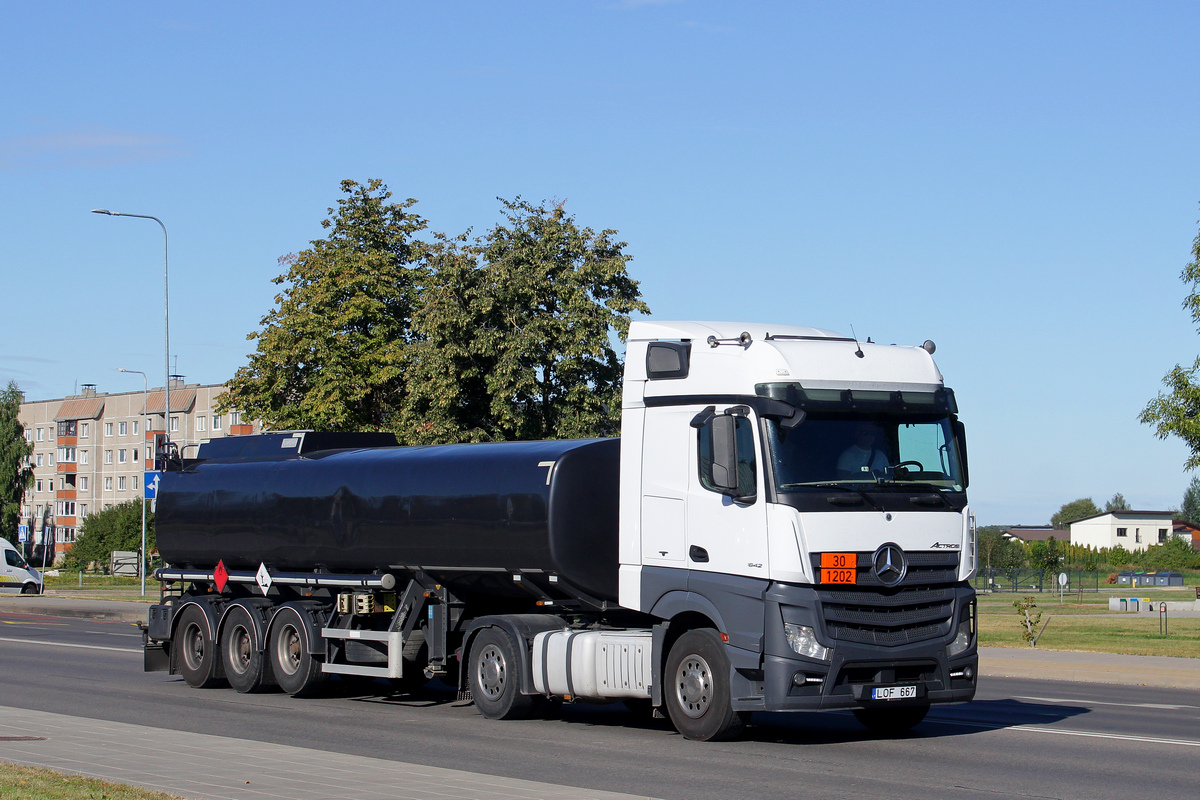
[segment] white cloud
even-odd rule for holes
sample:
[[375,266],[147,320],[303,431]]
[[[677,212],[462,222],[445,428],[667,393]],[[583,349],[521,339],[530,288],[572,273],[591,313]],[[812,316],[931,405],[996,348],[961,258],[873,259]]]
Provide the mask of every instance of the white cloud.
[[99,167],[142,162],[156,161],[183,156],[185,152],[173,139],[159,135],[127,132],[95,127],[79,130],[0,139],[0,170],[52,168],[67,166],[82,166]]

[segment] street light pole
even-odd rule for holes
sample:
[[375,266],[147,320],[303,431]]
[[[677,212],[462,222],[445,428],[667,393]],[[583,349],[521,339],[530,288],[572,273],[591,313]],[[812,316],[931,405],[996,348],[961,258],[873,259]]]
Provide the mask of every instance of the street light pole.
[[[143,481],[142,487],[141,510],[141,547],[139,563],[139,573],[141,580],[141,596],[146,596],[146,571],[145,567],[147,559],[146,546],[146,523],[145,490]],[[142,437],[144,449],[147,414],[147,401],[148,381],[146,373],[138,370],[130,370],[123,368],[118,368],[119,372],[125,373],[140,374],[143,378],[143,430]],[[145,471],[143,458],[142,472],[144,477]]]
[[164,407],[164,428],[167,442],[170,442],[170,412],[169,397],[170,375],[169,313],[168,247],[167,230],[164,223],[156,217],[148,215],[114,212],[104,209],[93,209],[92,213],[116,216],[150,219],[158,223],[162,229],[164,237],[164,328],[165,362]]

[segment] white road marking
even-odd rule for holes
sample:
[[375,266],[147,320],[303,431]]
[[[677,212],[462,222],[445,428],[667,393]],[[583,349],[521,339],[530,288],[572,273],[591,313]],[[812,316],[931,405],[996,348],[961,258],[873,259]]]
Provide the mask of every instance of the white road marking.
[[1104,739],[1154,744],[1169,744],[1196,747],[1200,747],[1200,740],[1171,739],[1125,734],[1116,734],[1067,729],[1059,729],[1028,725],[1007,725],[991,723],[964,721],[931,717],[927,720],[940,723],[1001,731],[1007,730]]
[[1065,703],[1087,705],[1100,705],[1135,708],[1142,708],[1160,710],[1171,710],[1200,709],[1200,706],[1176,704],[1132,703],[1122,703],[1090,700],[1077,700],[1056,698],[1018,696],[1014,699],[1030,700],[1054,703]]
[[26,644],[66,647],[107,651],[121,652],[143,654],[143,649],[126,648],[58,642],[8,637],[0,637],[0,641],[12,642]]

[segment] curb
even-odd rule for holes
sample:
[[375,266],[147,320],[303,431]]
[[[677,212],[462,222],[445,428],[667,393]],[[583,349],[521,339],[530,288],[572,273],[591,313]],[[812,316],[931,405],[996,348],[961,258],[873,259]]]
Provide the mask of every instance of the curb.
[[105,605],[99,607],[89,608],[79,603],[67,605],[43,598],[34,597],[27,600],[5,599],[0,600],[0,612],[21,613],[57,617],[76,618],[135,623],[146,620],[148,606],[138,603],[136,608],[127,609],[110,607],[121,601],[97,601]]

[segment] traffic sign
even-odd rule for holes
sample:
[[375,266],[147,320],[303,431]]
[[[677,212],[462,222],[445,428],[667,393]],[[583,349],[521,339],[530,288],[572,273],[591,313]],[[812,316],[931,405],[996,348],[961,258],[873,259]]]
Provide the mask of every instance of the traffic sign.
[[146,471],[144,474],[144,499],[155,500],[160,481],[161,473],[157,471]]
[[23,542],[27,541],[28,535],[28,526],[24,525],[18,525],[18,541],[23,543]]

